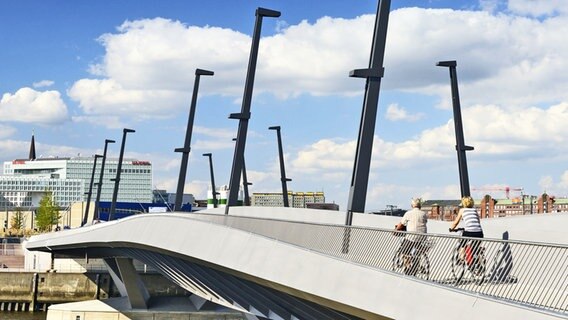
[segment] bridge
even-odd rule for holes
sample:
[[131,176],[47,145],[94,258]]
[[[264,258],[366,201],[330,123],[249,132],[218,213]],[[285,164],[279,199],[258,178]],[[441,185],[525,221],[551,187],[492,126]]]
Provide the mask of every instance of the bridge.
[[[453,317],[464,319],[494,318],[537,319],[568,319],[568,247],[565,236],[554,226],[567,225],[568,215],[559,213],[483,220],[487,238],[482,241],[486,263],[482,278],[476,278],[467,270],[461,278],[456,278],[452,255],[460,239],[447,233],[448,222],[429,221],[429,233],[424,240],[427,245],[428,273],[411,272],[392,263],[402,239],[391,229],[399,218],[366,214],[354,214],[352,227],[343,226],[345,213],[311,209],[232,207],[228,216],[223,209],[212,209],[197,213],[145,214],[124,219],[56,233],[34,236],[27,244],[27,248],[68,256],[105,259],[123,294],[128,297],[130,309],[149,309],[148,296],[132,265],[133,258],[152,267],[172,281],[193,294],[187,301],[197,308],[212,303],[233,309],[252,319],[415,319],[418,315],[423,319],[436,319]],[[509,239],[502,239],[504,233]]]

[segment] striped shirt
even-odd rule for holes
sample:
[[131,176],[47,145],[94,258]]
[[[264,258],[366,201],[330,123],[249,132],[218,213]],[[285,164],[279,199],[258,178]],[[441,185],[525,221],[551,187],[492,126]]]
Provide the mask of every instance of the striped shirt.
[[474,208],[462,208],[462,218],[464,222],[464,228],[466,232],[481,232],[482,230],[479,216],[477,212]]

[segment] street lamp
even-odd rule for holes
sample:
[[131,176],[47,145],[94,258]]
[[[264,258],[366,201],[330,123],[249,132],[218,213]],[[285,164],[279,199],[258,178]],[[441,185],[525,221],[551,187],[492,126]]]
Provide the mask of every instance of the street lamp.
[[102,158],[104,156],[96,154],[94,156],[94,160],[91,177],[89,185],[89,190],[87,194],[87,200],[86,207],[83,219],[82,220],[81,226],[84,226],[87,222],[91,199],[94,179],[96,166],[98,158]]
[[97,184],[97,195],[95,203],[95,211],[93,219],[95,219],[95,215],[97,222],[100,218],[100,212],[99,214],[100,208],[100,200],[103,181],[104,170],[106,161],[107,150],[109,142],[110,143],[115,143],[115,140],[105,139],[105,143],[102,161],[99,177],[99,181]]
[[283,151],[281,137],[281,127],[279,126],[272,126],[267,129],[271,130],[275,130],[277,134],[277,138],[279,154],[279,158],[281,175],[281,179],[283,198],[283,203],[284,207],[289,207],[287,184],[287,181],[291,181],[291,179],[286,178]]
[[209,158],[210,173],[211,181],[212,194],[213,200],[213,207],[216,208],[217,206],[217,200],[216,195],[217,195],[214,177],[214,173],[212,159],[212,154],[210,153],[205,153],[202,155]]
[[238,195],[240,183],[240,177],[243,169],[244,153],[249,120],[251,112],[250,111],[254,82],[258,53],[261,31],[263,17],[279,17],[281,12],[258,7],[255,13],[256,16],[254,30],[253,34],[245,84],[243,99],[240,113],[231,114],[229,118],[234,119],[238,119],[239,123],[236,142],[229,184],[229,191],[225,213],[228,214],[230,206],[238,205]]
[[460,103],[456,69],[457,65],[457,61],[440,61],[435,65],[449,68],[451,84],[452,103],[453,107],[454,124],[456,139],[456,147],[458,159],[459,175],[460,179],[461,197],[470,196],[470,189],[467,165],[466,152],[467,151],[475,150],[473,147],[465,145]]
[[174,210],[178,211],[181,210],[184,187],[187,171],[189,153],[191,148],[190,148],[194,119],[195,115],[196,103],[200,77],[201,75],[210,76],[214,75],[213,71],[204,70],[200,69],[196,69],[195,73],[195,77],[193,93],[190,109],[184,144],[184,148],[176,148],[175,152],[182,152],[182,159],[179,176],[174,207]]
[[121,172],[122,164],[123,157],[124,153],[126,137],[127,133],[133,133],[136,131],[132,129],[123,128],[123,134],[121,146],[118,163],[117,168],[116,178],[110,180],[115,182],[111,206],[109,214],[108,221],[111,221],[116,209],[116,204],[119,186]]

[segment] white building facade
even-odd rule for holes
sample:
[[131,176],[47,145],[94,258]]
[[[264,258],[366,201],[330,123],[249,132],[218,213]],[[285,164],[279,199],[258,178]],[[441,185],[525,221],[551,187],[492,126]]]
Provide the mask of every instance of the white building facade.
[[[36,207],[39,200],[46,190],[50,190],[57,205],[63,208],[70,206],[73,202],[86,200],[90,184],[94,161],[94,157],[75,157],[73,158],[48,158],[32,160],[16,160],[4,162],[4,175],[0,177],[0,209],[4,209]],[[153,199],[152,188],[152,166],[150,162],[133,159],[123,159],[117,201],[122,202],[128,202],[151,203]],[[114,188],[114,179],[117,173],[118,159],[106,159],[100,201],[111,201]],[[99,159],[95,170],[94,183],[98,183],[100,174],[101,160]],[[97,186],[93,184],[91,201],[96,200]]]
[[[288,191],[288,201],[291,207],[298,208],[306,208],[308,203],[325,203],[325,196],[323,192],[294,192]],[[283,207],[283,198],[282,193],[253,193],[251,199],[251,206],[278,207]]]

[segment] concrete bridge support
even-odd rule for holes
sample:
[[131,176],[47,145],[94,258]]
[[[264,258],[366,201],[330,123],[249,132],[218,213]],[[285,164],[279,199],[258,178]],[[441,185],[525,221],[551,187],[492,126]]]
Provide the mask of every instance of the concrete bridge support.
[[121,295],[128,298],[131,309],[148,309],[149,293],[134,267],[133,262],[131,258],[115,258],[113,259],[104,259],[104,260],[108,267],[111,276]]

